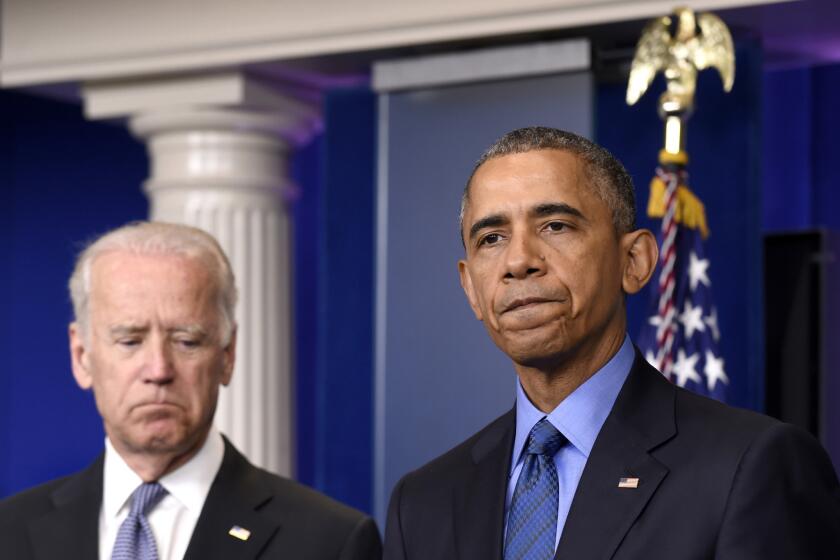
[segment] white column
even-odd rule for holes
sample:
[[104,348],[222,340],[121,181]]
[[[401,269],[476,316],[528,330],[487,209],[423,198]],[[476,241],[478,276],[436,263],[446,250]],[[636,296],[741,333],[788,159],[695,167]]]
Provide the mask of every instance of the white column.
[[293,463],[292,335],[290,286],[291,266],[291,227],[283,198],[290,186],[286,162],[289,143],[283,138],[297,126],[297,116],[275,112],[193,108],[150,112],[133,117],[130,122],[133,133],[148,142],[151,172],[144,186],[150,201],[150,219],[190,224],[214,234],[229,257],[238,283],[239,301],[237,309],[238,339],[236,364],[231,385],[222,390],[216,415],[216,424],[251,461],[274,472],[291,475]]

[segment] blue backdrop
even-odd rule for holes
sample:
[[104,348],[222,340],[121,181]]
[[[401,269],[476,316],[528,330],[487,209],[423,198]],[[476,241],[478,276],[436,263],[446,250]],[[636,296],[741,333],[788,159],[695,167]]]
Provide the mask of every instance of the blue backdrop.
[[781,70],[765,73],[763,77],[763,138],[764,230],[769,231],[781,231],[824,227],[840,231],[840,167],[837,163],[840,152],[840,113],[837,109],[837,101],[840,96],[840,65],[836,64],[803,69]]
[[297,473],[299,480],[359,509],[371,512],[371,491],[373,380],[373,277],[375,162],[375,96],[366,88],[329,92],[324,101],[325,132],[314,143],[296,156],[296,171],[302,187],[302,197],[296,206],[295,318],[297,325]]
[[12,93],[0,93],[0,223],[3,231],[0,240],[0,289],[4,302],[0,322],[0,353],[4,358],[0,381],[0,496],[84,467],[102,448],[103,431],[91,396],[78,389],[71,374],[66,329],[72,314],[65,286],[79,242],[109,228],[147,215],[147,204],[138,187],[146,173],[147,164],[144,147],[133,140],[122,126],[86,122],[78,107]]

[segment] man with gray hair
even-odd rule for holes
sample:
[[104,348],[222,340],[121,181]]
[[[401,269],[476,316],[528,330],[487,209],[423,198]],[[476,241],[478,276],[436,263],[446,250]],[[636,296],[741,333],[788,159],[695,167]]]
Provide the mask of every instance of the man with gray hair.
[[215,239],[199,229],[182,225],[136,222],[105,234],[80,253],[69,285],[76,320],[68,327],[73,375],[80,388],[92,390],[106,433],[105,452],[85,471],[39,486],[0,502],[0,548],[2,556],[18,560],[55,558],[172,560],[179,559],[310,558],[316,560],[372,560],[381,557],[379,534],[371,518],[301,485],[253,466],[212,425],[220,387],[231,382],[236,348],[236,285],[229,262]]
[[811,436],[794,427],[751,412],[732,408],[673,386],[645,361],[628,337],[625,297],[638,292],[651,277],[658,255],[652,232],[634,227],[635,207],[632,182],[622,165],[604,149],[582,137],[556,129],[533,127],[508,132],[480,158],[465,188],[461,211],[461,233],[466,255],[458,264],[461,282],[469,304],[495,344],[511,359],[518,378],[515,407],[451,451],[401,478],[393,490],[386,528],[384,560],[458,559],[463,560],[749,559],[836,558],[840,549],[840,488],[826,453]]

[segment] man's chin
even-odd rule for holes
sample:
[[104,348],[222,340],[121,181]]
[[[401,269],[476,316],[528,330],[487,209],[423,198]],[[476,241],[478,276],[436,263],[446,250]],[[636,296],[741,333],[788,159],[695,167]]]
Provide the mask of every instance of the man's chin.
[[190,447],[187,435],[181,427],[168,422],[158,420],[144,426],[141,432],[131,438],[130,446],[135,453],[152,454],[156,455],[167,454],[177,454]]
[[569,346],[561,335],[557,333],[556,329],[550,332],[542,332],[538,328],[528,331],[519,331],[505,338],[504,345],[499,345],[503,352],[517,364],[525,367],[541,369],[553,369],[559,363],[564,361],[569,356]]

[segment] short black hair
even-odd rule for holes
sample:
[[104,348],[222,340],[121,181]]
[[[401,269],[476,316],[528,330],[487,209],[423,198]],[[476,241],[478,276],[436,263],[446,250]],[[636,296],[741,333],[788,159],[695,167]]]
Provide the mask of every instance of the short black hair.
[[519,129],[509,132],[494,142],[481,156],[476,163],[465,185],[462,197],[459,218],[459,231],[464,245],[463,224],[464,216],[469,203],[471,181],[478,169],[489,160],[507,155],[547,149],[562,150],[576,155],[584,164],[584,170],[597,194],[607,205],[610,209],[615,230],[620,235],[635,229],[635,195],[632,179],[620,161],[604,148],[581,136],[567,131],[548,127],[534,126]]

